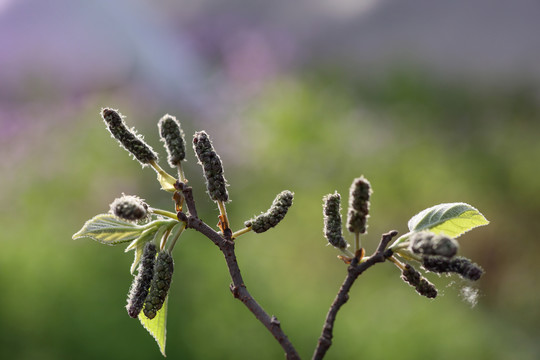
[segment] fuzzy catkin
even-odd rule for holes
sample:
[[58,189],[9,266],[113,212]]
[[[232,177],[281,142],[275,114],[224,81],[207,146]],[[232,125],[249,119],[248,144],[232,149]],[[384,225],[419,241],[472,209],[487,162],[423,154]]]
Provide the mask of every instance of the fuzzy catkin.
[[354,179],[350,188],[347,224],[347,228],[351,233],[364,234],[367,229],[367,219],[369,216],[369,207],[370,205],[369,200],[372,192],[370,182],[362,176],[361,177]]
[[144,313],[147,318],[152,319],[156,316],[157,312],[161,309],[167,296],[171,284],[174,267],[174,262],[171,254],[166,250],[162,250],[158,255],[154,267],[154,272],[149,291],[144,304]]
[[478,280],[483,275],[484,271],[480,266],[468,259],[463,257],[455,257],[450,259],[439,256],[423,256],[423,266],[426,270],[438,273],[456,273],[466,279],[474,281]]
[[409,284],[414,287],[418,294],[425,296],[429,298],[435,298],[437,295],[437,290],[433,284],[423,277],[421,275],[416,269],[409,264],[406,264],[401,276],[402,279]]
[[148,215],[148,205],[141,199],[136,196],[128,195],[123,195],[123,196],[114,200],[110,205],[110,211],[116,216],[124,220],[131,221],[136,221],[145,219]]
[[414,233],[410,236],[410,249],[413,253],[423,255],[437,255],[449,258],[455,256],[458,250],[459,246],[456,240],[443,235],[439,235],[425,231]]
[[142,309],[149,290],[150,285],[153,277],[154,269],[154,264],[157,251],[156,246],[152,243],[147,243],[144,248],[142,257],[138,269],[138,273],[133,282],[130,291],[126,308],[130,317],[135,318],[138,316]]
[[158,157],[156,152],[144,141],[142,136],[135,133],[135,131],[127,128],[122,115],[116,110],[108,108],[104,108],[101,113],[102,117],[106,124],[112,136],[120,143],[122,147],[133,155],[135,159],[139,161],[144,166],[153,161],[157,161]]
[[252,230],[256,233],[261,233],[266,231],[271,228],[276,226],[285,216],[288,210],[292,204],[294,195],[291,191],[286,190],[277,195],[268,211],[250,220],[245,223],[246,226],[251,226]]
[[171,167],[176,167],[181,161],[185,159],[185,137],[180,125],[176,118],[168,114],[159,119],[158,126],[161,139],[165,144],[168,155],[167,161]]
[[228,201],[228,193],[226,188],[227,184],[223,174],[223,167],[219,155],[215,152],[207,133],[203,131],[195,133],[193,141],[193,147],[199,161],[203,168],[204,176],[206,180],[207,190],[209,195],[212,200],[225,202]]
[[345,249],[348,245],[342,234],[342,230],[341,209],[340,202],[341,198],[339,193],[335,192],[334,194],[328,194],[323,198],[324,204],[323,203],[324,226],[323,230],[326,238],[331,245],[340,249]]

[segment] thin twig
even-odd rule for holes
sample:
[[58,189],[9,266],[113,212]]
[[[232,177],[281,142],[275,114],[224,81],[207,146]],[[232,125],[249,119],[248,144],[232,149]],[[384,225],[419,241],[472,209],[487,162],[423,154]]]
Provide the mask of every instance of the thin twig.
[[312,359],[322,359],[332,344],[333,332],[334,325],[338,311],[349,300],[349,291],[359,275],[369,268],[377,263],[383,262],[392,255],[391,251],[386,250],[386,248],[393,237],[397,236],[397,231],[392,231],[382,235],[382,238],[375,253],[360,263],[358,258],[354,258],[348,269],[348,273],[341,287],[328,312],[324,326]]
[[286,358],[292,360],[298,360],[300,358],[296,350],[282,329],[279,322],[275,316],[269,316],[251,295],[245,286],[235,254],[235,243],[221,235],[196,216],[196,211],[192,192],[192,188],[180,183],[182,185],[177,184],[177,189],[183,192],[189,212],[189,216],[182,212],[178,212],[178,220],[186,222],[187,228],[191,228],[201,233],[213,242],[222,252],[225,258],[232,282],[230,289],[234,297],[240,300],[253,314],[270,332],[282,347],[285,352]]

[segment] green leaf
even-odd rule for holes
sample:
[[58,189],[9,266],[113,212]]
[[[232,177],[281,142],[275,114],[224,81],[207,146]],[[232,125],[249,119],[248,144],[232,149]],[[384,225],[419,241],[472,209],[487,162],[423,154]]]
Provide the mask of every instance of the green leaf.
[[487,225],[489,222],[477,209],[465,203],[447,203],[440,204],[424,210],[414,216],[409,220],[408,225],[410,231],[429,231],[438,234],[443,234],[453,238],[457,238],[464,233],[479,226]]
[[101,243],[111,245],[132,241],[140,236],[140,235],[146,228],[146,226],[140,226],[120,219],[110,214],[100,214],[87,221],[81,229],[71,237],[75,240],[81,238],[88,237]]
[[153,336],[157,343],[163,356],[166,356],[165,352],[166,336],[167,310],[168,310],[168,295],[162,308],[158,311],[153,319],[148,319],[142,311],[139,315],[139,319],[144,328]]
[[157,178],[163,190],[174,193],[176,190],[175,186],[174,186],[176,182],[176,179],[167,173],[163,171],[161,171],[157,173]]

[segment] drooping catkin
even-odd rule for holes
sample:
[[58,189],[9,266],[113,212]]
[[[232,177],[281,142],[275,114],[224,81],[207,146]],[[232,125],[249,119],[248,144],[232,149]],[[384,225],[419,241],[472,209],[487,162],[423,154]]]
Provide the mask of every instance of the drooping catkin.
[[288,210],[292,204],[294,195],[291,191],[286,190],[277,195],[268,211],[246,222],[245,221],[245,226],[251,226],[252,230],[256,233],[262,233],[275,226],[284,218]]
[[465,257],[461,257],[447,258],[439,256],[423,256],[423,266],[426,270],[438,273],[457,273],[462,277],[469,280],[476,281],[483,275],[484,271],[481,267]]
[[458,250],[459,246],[456,240],[443,235],[439,235],[425,231],[412,233],[409,239],[410,243],[410,249],[413,253],[423,255],[437,255],[449,258],[455,256]]
[[161,309],[167,296],[171,284],[174,267],[174,262],[171,254],[166,250],[162,250],[158,255],[154,267],[154,272],[149,291],[145,301],[143,312],[147,318],[152,319],[156,316],[157,312]]
[[126,308],[130,317],[135,318],[138,316],[142,309],[149,290],[150,285],[153,277],[155,260],[157,251],[156,246],[152,243],[147,243],[144,248],[142,257],[138,269],[138,273],[133,282],[130,291]]
[[223,167],[219,155],[215,152],[207,133],[203,131],[195,133],[193,141],[193,147],[200,163],[203,168],[204,176],[206,180],[207,190],[209,195],[212,200],[225,202],[228,201],[228,193],[226,188],[227,184],[223,174]]
[[165,144],[168,155],[167,161],[171,167],[176,167],[181,161],[185,159],[186,152],[185,147],[185,137],[180,125],[176,118],[168,114],[167,114],[158,121],[158,126],[161,139]]
[[339,193],[335,192],[334,194],[328,194],[323,198],[324,232],[326,238],[331,245],[342,250],[347,248],[348,244],[342,235],[342,230],[341,209],[340,202],[341,198]]
[[370,182],[362,176],[361,177],[354,179],[350,188],[347,224],[347,228],[351,233],[364,234],[367,229],[367,219],[369,216],[369,207],[370,205],[369,200],[372,192]]
[[158,157],[156,152],[146,143],[141,135],[136,134],[133,129],[128,129],[123,119],[123,116],[116,110],[108,108],[104,108],[101,113],[102,117],[106,124],[112,136],[119,142],[122,147],[133,155],[135,159],[139,161],[144,166],[153,161],[157,161]]
[[123,195],[123,196],[114,200],[110,205],[110,211],[116,216],[122,219],[129,221],[135,221],[142,220],[148,217],[148,206],[143,200],[136,196],[128,195]]
[[402,272],[401,278],[406,282],[415,288],[418,294],[425,296],[429,298],[435,298],[438,292],[434,285],[426,279],[413,267],[409,264],[406,264]]

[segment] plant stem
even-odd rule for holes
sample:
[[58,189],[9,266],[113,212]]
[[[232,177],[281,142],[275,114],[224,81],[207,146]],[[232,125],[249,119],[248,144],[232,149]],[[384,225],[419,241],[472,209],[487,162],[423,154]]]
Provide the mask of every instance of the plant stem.
[[177,220],[178,220],[177,214],[170,212],[165,210],[152,208],[152,213],[159,215],[160,215]]
[[225,205],[223,201],[218,201],[220,200],[217,201],[219,208],[221,217],[220,218],[222,224],[221,225],[222,230],[225,231],[225,229],[230,229],[229,223],[228,219]]
[[390,241],[397,235],[397,231],[391,231],[383,235],[376,252],[365,261],[360,263],[358,262],[358,258],[354,258],[348,269],[348,273],[341,287],[328,312],[324,326],[312,359],[322,359],[332,344],[333,332],[334,325],[338,311],[349,300],[349,292],[356,279],[366,270],[377,263],[383,262],[388,258],[392,256],[392,250],[385,250]]
[[355,233],[355,252],[361,248],[360,235],[359,233]]
[[182,162],[179,162],[177,166],[178,170],[178,173],[180,182],[186,183],[188,182],[186,178],[185,177],[182,165]]
[[171,243],[169,246],[169,252],[172,252],[180,236],[185,229],[187,224],[185,222],[181,222],[180,224],[181,228],[175,231],[177,232],[173,232],[173,235]]
[[253,314],[270,332],[282,347],[285,352],[286,358],[292,360],[298,360],[300,358],[296,350],[282,329],[279,321],[274,316],[270,317],[251,295],[248,290],[241,275],[235,253],[235,243],[222,236],[195,215],[196,210],[191,187],[183,185],[182,190],[190,215],[188,216],[181,212],[177,213],[180,221],[186,221],[186,228],[191,228],[201,233],[219,247],[225,258],[232,282],[230,289],[234,297],[240,300]]
[[246,227],[233,233],[231,237],[232,241],[233,240],[243,234],[247,233],[252,230],[251,225],[250,227]]

